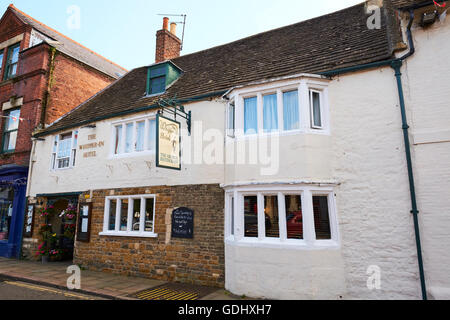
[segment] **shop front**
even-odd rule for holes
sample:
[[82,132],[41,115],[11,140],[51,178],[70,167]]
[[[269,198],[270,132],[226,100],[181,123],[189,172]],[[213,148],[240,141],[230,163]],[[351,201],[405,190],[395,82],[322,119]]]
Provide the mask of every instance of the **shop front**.
[[14,165],[0,166],[0,256],[10,258],[20,258],[20,252],[23,228],[25,205],[25,198],[28,168]]

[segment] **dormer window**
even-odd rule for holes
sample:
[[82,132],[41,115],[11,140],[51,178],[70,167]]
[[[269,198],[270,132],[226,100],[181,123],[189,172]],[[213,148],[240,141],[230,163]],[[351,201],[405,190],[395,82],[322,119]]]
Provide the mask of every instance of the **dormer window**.
[[164,93],[169,86],[181,75],[181,70],[174,65],[173,63],[169,62],[165,62],[156,65],[150,66],[148,70],[147,91],[147,95],[156,95]]

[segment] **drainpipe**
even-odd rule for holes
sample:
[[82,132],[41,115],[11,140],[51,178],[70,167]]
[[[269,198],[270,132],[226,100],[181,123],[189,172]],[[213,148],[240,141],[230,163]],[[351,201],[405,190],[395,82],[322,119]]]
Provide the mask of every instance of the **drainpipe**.
[[411,202],[412,208],[411,213],[413,214],[415,235],[419,272],[421,285],[422,297],[423,300],[427,300],[427,295],[421,243],[418,216],[419,212],[417,207],[415,187],[410,145],[408,130],[409,126],[407,121],[406,112],[401,75],[401,68],[404,61],[415,53],[414,41],[413,41],[411,29],[414,18],[414,10],[416,6],[409,8],[410,18],[406,31],[410,50],[407,54],[399,58],[362,65],[339,69],[321,73],[322,75],[331,76],[340,74],[385,66],[389,66],[394,69],[396,78],[402,119],[402,126],[404,138],[405,152],[407,164]]

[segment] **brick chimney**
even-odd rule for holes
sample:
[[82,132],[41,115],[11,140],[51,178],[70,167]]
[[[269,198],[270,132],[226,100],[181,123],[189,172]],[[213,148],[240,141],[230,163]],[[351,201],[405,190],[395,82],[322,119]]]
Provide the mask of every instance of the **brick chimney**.
[[163,19],[163,26],[162,30],[157,31],[156,38],[156,55],[155,62],[157,63],[172,59],[180,56],[181,46],[181,41],[176,35],[176,23],[171,23],[169,32],[169,18],[165,17]]

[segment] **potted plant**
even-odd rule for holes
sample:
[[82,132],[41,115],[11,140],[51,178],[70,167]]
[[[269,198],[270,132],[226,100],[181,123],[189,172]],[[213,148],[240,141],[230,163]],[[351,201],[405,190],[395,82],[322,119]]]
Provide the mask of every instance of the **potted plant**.
[[76,225],[74,224],[68,224],[64,225],[64,237],[69,239],[72,240],[74,239]]
[[48,263],[49,261],[49,249],[48,251],[46,242],[42,242],[38,247],[38,249],[36,253],[36,256],[40,257],[43,264],[44,263]]

